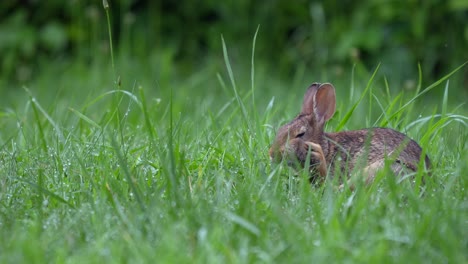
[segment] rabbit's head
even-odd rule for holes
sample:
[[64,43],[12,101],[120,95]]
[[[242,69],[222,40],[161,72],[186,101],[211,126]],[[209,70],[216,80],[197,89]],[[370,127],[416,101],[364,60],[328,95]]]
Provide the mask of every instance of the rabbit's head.
[[[291,165],[298,161],[303,166],[307,156],[309,146],[305,142],[312,142],[320,145],[324,142],[323,135],[324,125],[333,115],[335,111],[335,93],[333,85],[326,83],[322,84],[318,83],[313,83],[308,89],[304,96],[301,113],[295,119],[283,126],[278,131],[276,137],[269,151],[270,157],[273,162],[278,162],[284,159]],[[312,157],[311,164],[315,163]]]

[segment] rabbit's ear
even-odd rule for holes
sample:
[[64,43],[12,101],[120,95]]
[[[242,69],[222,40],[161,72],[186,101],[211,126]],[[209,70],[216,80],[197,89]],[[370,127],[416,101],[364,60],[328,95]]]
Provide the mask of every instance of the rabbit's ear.
[[317,91],[320,86],[320,83],[314,83],[310,85],[304,96],[303,103],[302,107],[301,114],[309,115],[313,113],[314,111],[314,98]]
[[319,123],[323,123],[327,121],[332,117],[335,112],[336,106],[336,101],[335,90],[332,84],[328,83],[323,83],[325,84],[320,85],[314,96],[314,111],[316,119]]

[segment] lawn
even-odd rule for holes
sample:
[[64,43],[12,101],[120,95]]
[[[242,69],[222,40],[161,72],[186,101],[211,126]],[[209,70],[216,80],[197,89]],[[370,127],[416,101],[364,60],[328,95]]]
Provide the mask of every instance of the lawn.
[[[142,263],[468,263],[468,128],[467,96],[449,80],[460,77],[467,68],[447,69],[437,82],[429,83],[414,76],[416,84],[412,90],[403,90],[379,73],[379,65],[369,72],[358,67],[345,69],[345,74],[336,77],[330,69],[312,73],[305,70],[287,78],[277,77],[256,61],[231,63],[228,49],[192,72],[178,71],[170,58],[163,53],[149,57],[147,61],[138,61],[124,55],[116,55],[114,68],[108,57],[96,62],[54,62],[43,64],[32,81],[23,85],[12,84],[1,100],[0,117],[0,263],[102,263],[119,262]],[[299,112],[303,94],[307,86],[314,81],[332,82],[337,90],[337,112],[327,126],[326,131],[353,129],[372,126],[386,126],[402,131],[420,143],[435,164],[431,176],[420,186],[409,179],[400,181],[384,170],[370,186],[357,186],[356,191],[336,190],[337,181],[326,182],[324,186],[311,186],[303,173],[297,176],[286,165],[270,165],[268,150],[278,127],[290,120]]]

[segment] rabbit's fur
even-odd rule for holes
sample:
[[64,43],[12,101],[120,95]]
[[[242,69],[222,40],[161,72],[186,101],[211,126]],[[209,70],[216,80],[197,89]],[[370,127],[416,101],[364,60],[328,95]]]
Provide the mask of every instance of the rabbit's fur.
[[[337,169],[348,176],[351,171],[356,168],[364,170],[366,182],[372,181],[376,171],[383,168],[386,160],[391,161],[390,167],[395,174],[400,174],[406,171],[416,171],[422,154],[422,149],[417,143],[400,132],[387,128],[370,128],[359,130],[330,133],[324,133],[324,124],[334,115],[336,100],[334,87],[328,83],[314,83],[309,87],[304,96],[301,113],[293,120],[279,129],[276,138],[269,151],[271,159],[277,162],[284,159],[291,166],[297,164],[304,167],[308,156],[310,157],[310,171],[316,171],[312,180],[324,181],[327,176],[332,178]],[[424,159],[426,168],[430,168],[430,160],[426,155]]]

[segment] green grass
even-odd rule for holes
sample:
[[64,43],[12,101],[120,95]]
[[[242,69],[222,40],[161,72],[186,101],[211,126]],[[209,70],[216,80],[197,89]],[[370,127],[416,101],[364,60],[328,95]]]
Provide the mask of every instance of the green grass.
[[[251,59],[254,69],[244,65],[230,65],[227,46],[223,43],[226,69],[206,65],[191,74],[182,76],[164,55],[140,63],[121,55],[110,68],[107,64],[52,64],[23,89],[18,88],[4,96],[0,116],[0,263],[96,263],[100,262],[219,263],[275,262],[280,263],[468,263],[468,145],[468,113],[465,106],[448,99],[452,90],[461,91],[445,80],[460,73],[444,77],[434,85],[420,83],[421,89],[398,94],[390,82],[377,74],[354,71],[351,84],[344,78],[334,81],[300,73],[288,79],[273,77]],[[305,87],[313,81],[332,81],[337,88],[338,111],[327,127],[328,131],[383,125],[403,131],[421,143],[434,162],[433,177],[427,180],[422,192],[407,180],[401,182],[383,173],[371,187],[359,186],[355,192],[337,191],[332,181],[321,187],[312,187],[301,177],[294,177],[288,167],[271,165],[267,153],[277,128],[297,114]],[[428,89],[442,89],[444,97],[434,100],[426,96]]]

